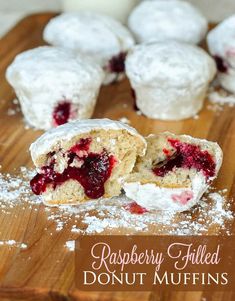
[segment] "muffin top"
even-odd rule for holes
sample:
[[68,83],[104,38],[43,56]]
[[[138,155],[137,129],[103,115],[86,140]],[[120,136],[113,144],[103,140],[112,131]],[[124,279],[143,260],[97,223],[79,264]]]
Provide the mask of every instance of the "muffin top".
[[[100,130],[102,129],[106,131],[113,130],[123,130],[127,131],[130,135],[138,137],[142,142],[144,146],[146,146],[146,142],[144,138],[137,132],[137,130],[130,126],[118,121],[108,119],[93,119],[79,120],[68,123],[52,129],[48,131],[38,138],[35,142],[31,144],[30,149],[31,155],[34,162],[36,161],[38,157],[51,151],[52,148],[56,145],[62,144],[65,141],[71,139],[79,134],[90,133],[91,131]],[[145,151],[145,147],[143,153],[143,155]]]
[[137,41],[141,43],[156,40],[161,40],[172,39],[193,44],[198,44],[204,37],[207,31],[207,21],[203,15],[194,7],[189,3],[177,0],[159,0],[157,1],[143,1],[134,9],[129,18],[128,23],[129,27],[135,35]]
[[222,59],[226,61],[225,64],[227,63],[230,67],[235,68],[235,15],[233,15],[222,22],[212,30],[209,33],[207,37],[207,41],[210,53],[218,59]]
[[80,52],[93,58],[100,63],[103,64],[113,56],[126,51],[134,45],[134,40],[128,29],[119,22],[108,16],[101,14],[90,12],[79,12],[75,13],[66,13],[54,18],[49,22],[44,31],[44,40],[55,46],[60,46],[76,52]]
[[131,81],[136,84],[144,84],[154,86],[182,88],[182,89],[187,88],[189,84],[194,87],[198,87],[206,84],[215,77],[216,69],[214,60],[202,49],[196,46],[191,45],[174,41],[167,41],[163,42],[142,44],[134,47],[127,56],[126,65],[126,72]]
[[39,91],[49,86],[52,87],[57,87],[58,90],[60,86],[67,85],[68,88],[74,86],[79,90],[79,87],[86,88],[96,88],[100,86],[104,76],[102,69],[97,65],[87,60],[80,56],[75,56],[71,53],[59,48],[47,46],[43,46],[30,50],[24,52],[16,56],[12,64],[8,67],[6,76],[10,84],[17,90],[17,88],[34,90],[34,92]]

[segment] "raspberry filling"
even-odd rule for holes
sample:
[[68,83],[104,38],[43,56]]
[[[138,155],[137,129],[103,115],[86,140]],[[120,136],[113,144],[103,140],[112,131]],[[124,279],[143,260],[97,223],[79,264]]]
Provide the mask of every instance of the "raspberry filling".
[[164,147],[163,152],[168,158],[170,156],[171,152],[171,151],[165,148]]
[[172,199],[174,202],[178,202],[182,205],[186,205],[193,197],[193,193],[190,191],[185,191],[180,194],[179,195],[175,194],[172,195]]
[[[168,154],[166,160],[159,162],[155,167],[154,165],[153,171],[156,176],[164,177],[168,172],[170,172],[176,168],[184,168],[189,169],[193,168],[198,171],[202,171],[204,175],[207,179],[215,175],[215,171],[216,165],[212,156],[206,150],[204,151],[201,150],[200,146],[194,145],[177,140],[173,139],[168,139],[168,141],[175,150],[175,152],[171,155]],[[164,148],[164,154],[166,151]]]
[[58,103],[58,104],[55,108],[53,112],[53,119],[55,126],[58,126],[67,123],[69,119],[71,111],[71,103],[67,101],[65,101]]
[[123,207],[126,209],[126,210],[133,214],[143,214],[149,211],[145,208],[139,205],[135,202],[133,202]]
[[79,157],[79,153],[82,151],[84,151],[88,152],[90,147],[90,145],[92,141],[92,139],[90,138],[81,138],[78,144],[74,145],[70,150],[70,152],[78,155]]
[[221,57],[216,55],[215,57],[214,55],[214,57],[218,71],[222,73],[226,73],[228,69],[228,67],[225,62]]
[[[46,191],[47,185],[52,185],[53,189],[67,181],[71,179],[79,182],[83,186],[86,196],[90,198],[95,199],[99,198],[103,196],[105,191],[104,186],[105,183],[109,178],[111,176],[112,170],[116,162],[114,156],[107,154],[109,153],[105,150],[101,153],[87,153],[92,139],[87,139],[81,139],[80,143],[71,148],[68,154],[68,167],[61,173],[55,172],[55,160],[53,160],[49,166],[45,166],[41,168],[41,172],[36,175],[31,181],[30,184],[33,192],[38,195]],[[80,164],[80,167],[71,166],[77,159]]]
[[109,62],[109,70],[114,73],[123,73],[125,70],[125,64],[126,52],[122,52],[117,55],[112,57]]

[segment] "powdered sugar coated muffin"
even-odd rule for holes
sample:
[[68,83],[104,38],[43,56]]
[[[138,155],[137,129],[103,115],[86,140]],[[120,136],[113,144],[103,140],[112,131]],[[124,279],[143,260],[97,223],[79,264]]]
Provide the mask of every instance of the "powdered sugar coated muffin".
[[136,165],[133,171],[127,179],[124,188],[126,195],[148,210],[163,210],[184,211],[189,209],[197,203],[212,181],[216,178],[222,162],[222,151],[217,143],[211,142],[205,140],[197,139],[184,135],[178,136],[167,132],[159,135],[151,135],[146,138],[148,143],[146,155],[138,160]]
[[45,46],[26,51],[26,52],[19,54],[8,68],[6,74],[7,79],[14,89],[19,100],[25,118],[28,124],[36,128],[45,130],[58,125],[65,123],[74,119],[79,119],[90,118],[93,112],[96,102],[98,93],[104,77],[103,72],[99,66],[86,60],[82,57],[75,57],[70,53],[65,50],[53,47],[49,47]]
[[125,65],[124,64],[126,53],[134,44],[134,40],[127,28],[116,20],[108,16],[91,12],[78,12],[76,13],[65,13],[52,19],[45,28],[43,36],[44,36],[44,40],[53,45],[63,47],[72,51],[75,53],[81,53],[88,56],[102,67],[106,74],[104,82],[106,84],[123,78]]
[[136,130],[120,122],[107,119],[92,119],[71,122],[48,131],[32,144],[30,148],[32,159],[37,169],[38,173],[31,181],[31,186],[34,193],[42,196],[44,200],[47,204],[78,203],[91,199],[97,199],[103,197],[110,197],[119,195],[121,190],[121,183],[126,176],[131,172],[138,156],[144,155],[146,147],[146,141]]
[[234,93],[235,93],[235,14],[221,23],[209,32],[207,37],[207,41],[210,53],[214,56],[219,74],[218,73],[218,78],[222,86],[226,89]]
[[157,119],[170,120],[179,120],[191,117],[195,115],[202,108],[205,96],[210,82],[214,77],[216,72],[216,68],[214,60],[203,50],[199,47],[174,41],[164,41],[166,42],[151,43],[143,44],[136,46],[129,52],[126,62],[126,73],[130,80],[132,87],[135,91],[137,107],[148,117]]
[[160,0],[156,1],[142,1],[133,11],[130,16],[128,21],[129,27],[134,34],[138,42],[140,43],[152,41],[159,41],[171,39],[192,44],[198,44],[205,36],[208,26],[207,21],[203,15],[194,7],[189,3],[183,1],[173,0]]

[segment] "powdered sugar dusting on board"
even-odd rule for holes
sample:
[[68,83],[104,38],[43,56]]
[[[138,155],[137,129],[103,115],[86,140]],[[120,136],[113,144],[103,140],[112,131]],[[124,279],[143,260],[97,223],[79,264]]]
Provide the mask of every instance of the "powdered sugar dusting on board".
[[20,203],[22,199],[26,202],[34,204],[38,204],[42,201],[37,197],[31,194],[31,190],[29,184],[29,180],[33,176],[34,172],[30,171],[23,167],[22,167],[20,172],[22,173],[18,176],[13,176],[9,174],[4,174],[0,173],[0,208],[3,209],[9,207],[7,208],[12,208],[16,205]]
[[0,246],[16,247],[18,247],[22,249],[26,249],[27,248],[27,244],[18,242],[14,240],[10,239],[11,240],[0,240]]
[[69,241],[68,240],[65,244],[65,247],[70,251],[74,251],[75,249],[75,241],[73,240]]
[[233,213],[230,209],[230,203],[227,201],[225,196],[226,190],[217,192],[209,192],[203,197],[198,205],[193,209],[191,213],[186,214],[186,219],[181,221],[177,224],[173,224],[173,226],[180,226],[174,234],[183,235],[206,235],[208,231],[215,231],[215,236],[218,230],[228,235],[232,234],[227,226],[227,223],[232,221],[234,217]]
[[[200,235],[209,233],[217,235],[220,231],[228,235],[231,235],[229,224],[233,219],[233,214],[230,208],[230,204],[226,198],[227,190],[219,191],[211,190],[203,197],[199,204],[188,212],[178,213],[164,211],[146,212],[142,214],[134,214],[125,209],[134,201],[124,196],[124,195],[110,199],[104,199],[92,201],[75,206],[70,206],[66,205],[57,207],[47,207],[42,204],[40,197],[32,195],[29,185],[29,179],[33,176],[32,172],[22,167],[20,176],[4,175],[0,173],[0,208],[6,214],[11,214],[12,209],[19,205],[21,211],[26,209],[37,210],[41,209],[47,220],[53,223],[55,231],[54,233],[69,229],[71,236],[67,242],[74,240],[79,234],[99,234],[104,232],[114,234],[135,234],[139,233],[169,235]],[[69,249],[69,245],[64,245]],[[49,231],[47,227],[45,231]]]
[[231,93],[227,91],[221,87],[218,81],[218,79],[215,79],[212,84],[210,88],[208,89],[208,93],[207,97],[209,101],[207,105],[207,109],[214,112],[216,116],[218,116],[223,112],[226,107],[234,107],[235,105],[235,94]]
[[122,117],[118,120],[121,122],[126,124],[130,124],[130,120],[129,119],[125,117]]
[[226,234],[230,234],[228,229],[226,232],[225,221],[233,220],[233,214],[229,209],[224,196],[217,192],[210,193],[201,201],[199,206],[195,207],[192,211],[185,213],[178,213],[158,211],[159,212],[145,213],[140,215],[136,214],[132,214],[124,209],[123,207],[114,206],[99,208],[96,215],[86,215],[83,221],[87,226],[85,233],[89,234],[94,233],[98,234],[110,228],[126,228],[133,229],[133,231],[149,232],[152,234],[191,235],[196,235],[205,234],[213,227],[225,230]]
[[208,93],[208,98],[211,103],[215,104],[224,105],[228,105],[229,107],[233,107],[235,104],[235,95],[227,91],[220,87],[216,86],[211,86]]

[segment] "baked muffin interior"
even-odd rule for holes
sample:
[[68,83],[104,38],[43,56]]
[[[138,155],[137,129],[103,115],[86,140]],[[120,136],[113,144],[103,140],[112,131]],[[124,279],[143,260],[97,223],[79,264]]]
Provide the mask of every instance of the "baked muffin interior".
[[39,156],[35,162],[38,169],[38,173],[31,181],[31,186],[34,193],[38,195],[43,194],[45,200],[51,203],[81,202],[88,199],[97,199],[101,197],[109,197],[119,195],[121,190],[121,179],[131,172],[138,156],[142,153],[145,146],[144,141],[137,136],[131,135],[127,130],[107,130],[101,129],[99,130],[94,130],[88,133],[81,134],[74,137],[70,140],[54,146],[49,153]]
[[215,177],[220,165],[218,162],[219,153],[222,157],[222,153],[217,144],[197,139],[194,139],[188,136],[178,136],[168,133],[164,133],[159,135],[151,135],[146,139],[148,144],[146,155],[142,158],[139,158],[134,170],[128,178],[127,182],[138,182],[142,184],[150,183],[154,183],[158,186],[170,188],[190,187],[193,179],[197,173],[198,174],[205,178],[205,182],[209,182]]

